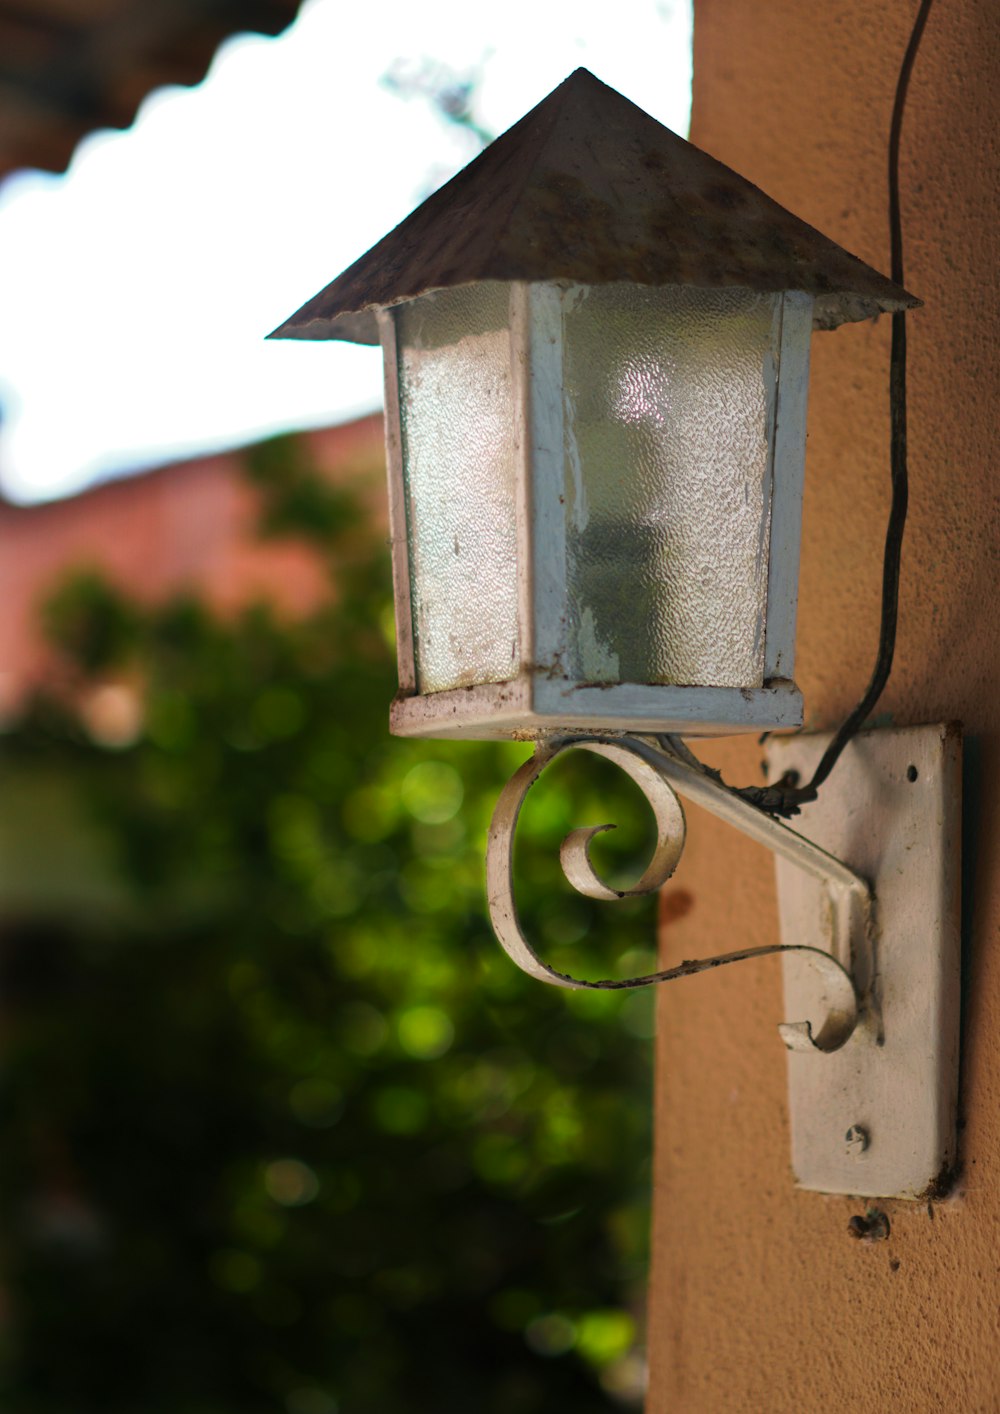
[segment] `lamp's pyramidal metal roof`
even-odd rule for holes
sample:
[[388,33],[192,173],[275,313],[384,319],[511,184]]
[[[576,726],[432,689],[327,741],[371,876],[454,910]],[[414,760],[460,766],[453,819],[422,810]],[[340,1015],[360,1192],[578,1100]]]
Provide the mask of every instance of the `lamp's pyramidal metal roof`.
[[816,324],[823,328],[917,305],[919,301],[776,203],[746,179],[682,139],[582,67],[273,333],[270,337],[378,342],[375,311],[430,291],[488,280],[557,281],[597,284],[625,281],[652,286],[744,287],[762,291],[801,290],[816,296]]

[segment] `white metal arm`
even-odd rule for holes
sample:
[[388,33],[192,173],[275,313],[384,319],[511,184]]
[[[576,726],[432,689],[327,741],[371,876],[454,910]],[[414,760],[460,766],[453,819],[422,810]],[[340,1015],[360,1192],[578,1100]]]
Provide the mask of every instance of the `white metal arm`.
[[[626,989],[670,981],[723,965],[780,952],[794,951],[807,955],[816,973],[820,1021],[815,1027],[808,1021],[786,1023],[778,1028],[789,1049],[835,1051],[847,1041],[857,1024],[859,1000],[855,979],[869,977],[872,892],[867,882],[836,858],[728,789],[709,773],[674,753],[654,738],[625,736],[617,737],[571,737],[540,743],[533,757],[517,771],[501,792],[489,830],[486,861],[489,910],[495,933],[508,955],[525,973],[551,984],[567,988]],[[603,825],[575,829],[564,840],[560,856],[565,876],[577,891],[590,897],[612,901],[657,890],[673,873],[684,849],[686,827],[679,794],[701,806],[819,880],[824,885],[827,948],[776,944],[683,962],[679,966],[633,978],[586,981],[557,972],[539,957],[521,929],[513,891],[513,840],[520,811],[528,790],[552,761],[563,752],[577,747],[607,758],[626,772],[645,794],[656,819],[657,841],[651,861],[636,885],[627,890],[612,890],[595,873],[588,854],[593,837],[611,826]]]

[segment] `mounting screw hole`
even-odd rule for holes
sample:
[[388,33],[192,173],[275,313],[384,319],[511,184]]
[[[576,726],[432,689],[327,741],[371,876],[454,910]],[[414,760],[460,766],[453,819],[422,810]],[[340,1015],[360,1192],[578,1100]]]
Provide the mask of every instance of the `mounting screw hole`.
[[918,768],[912,764],[907,768],[906,775],[906,779],[911,783],[915,782],[918,778]]

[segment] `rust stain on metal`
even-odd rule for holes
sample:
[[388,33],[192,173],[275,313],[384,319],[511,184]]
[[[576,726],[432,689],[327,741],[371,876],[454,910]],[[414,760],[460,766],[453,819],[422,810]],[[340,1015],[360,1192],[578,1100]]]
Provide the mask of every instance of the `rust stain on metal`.
[[961,1166],[958,1162],[949,1161],[944,1164],[938,1173],[920,1196],[927,1200],[928,1215],[933,1221],[934,1217],[934,1210],[933,1205],[935,1201],[942,1201],[952,1196],[958,1187],[961,1176]]
[[911,307],[920,302],[772,200],[753,184],[678,136],[584,69],[580,69],[273,333],[270,337],[378,342],[375,311],[435,290],[489,280],[553,281],[750,288],[761,291],[800,290],[816,296],[816,325],[825,327]]

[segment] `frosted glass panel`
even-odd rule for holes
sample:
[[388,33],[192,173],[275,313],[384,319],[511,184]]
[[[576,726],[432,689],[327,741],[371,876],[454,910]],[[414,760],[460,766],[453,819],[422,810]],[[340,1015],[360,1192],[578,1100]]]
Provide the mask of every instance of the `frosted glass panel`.
[[512,394],[507,285],[492,283],[428,295],[400,307],[397,316],[401,421],[418,691],[425,692],[511,679],[518,667],[517,592]]
[[740,290],[652,289],[613,285],[568,291],[564,308],[565,432],[570,671],[584,681],[621,681],[747,687],[762,684],[770,503],[769,424],[773,402],[781,296]]

